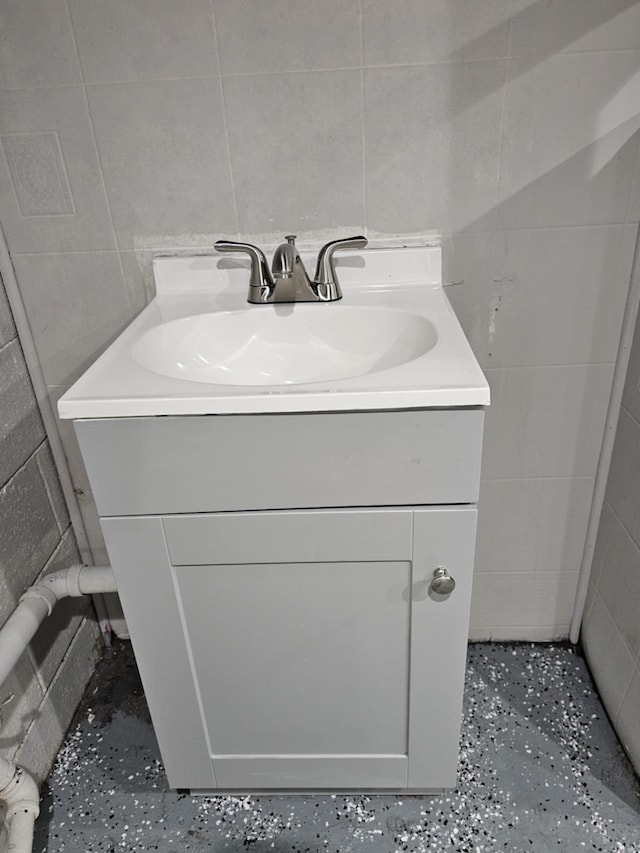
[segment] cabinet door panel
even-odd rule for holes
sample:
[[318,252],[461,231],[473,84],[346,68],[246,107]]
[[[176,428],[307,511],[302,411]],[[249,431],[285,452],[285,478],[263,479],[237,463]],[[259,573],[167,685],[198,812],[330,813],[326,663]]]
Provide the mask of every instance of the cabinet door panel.
[[[466,656],[477,510],[473,507],[433,508],[416,510],[414,515],[411,650],[411,682],[408,786],[417,788],[452,787],[456,784],[459,737]],[[433,573],[438,566],[446,567],[457,584],[450,596],[437,596],[428,592]]]
[[[103,520],[103,527],[171,786],[201,789],[403,788],[429,790],[455,785],[473,559],[476,511],[472,506],[178,516],[171,518],[116,518]],[[448,597],[428,593],[433,571],[446,565],[458,585]],[[194,556],[195,564],[176,564]]]
[[193,566],[175,569],[193,656],[194,666],[215,763],[216,756],[359,755],[407,755],[407,739],[410,609],[407,598],[410,581],[409,562],[325,563],[312,562],[263,565]]
[[195,788],[204,789],[216,787],[204,724],[194,684],[190,657],[181,617],[177,604],[173,574],[164,540],[161,519],[133,517],[103,519],[101,523],[137,660],[148,703],[170,785],[176,788]]

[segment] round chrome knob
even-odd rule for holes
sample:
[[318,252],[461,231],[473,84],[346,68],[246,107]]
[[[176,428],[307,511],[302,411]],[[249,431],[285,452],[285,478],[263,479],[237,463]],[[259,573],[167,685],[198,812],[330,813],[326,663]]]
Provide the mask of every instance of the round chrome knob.
[[449,575],[448,570],[444,567],[440,566],[435,569],[433,574],[433,578],[431,582],[431,590],[436,593],[442,595],[450,594],[454,589],[456,584],[454,579]]

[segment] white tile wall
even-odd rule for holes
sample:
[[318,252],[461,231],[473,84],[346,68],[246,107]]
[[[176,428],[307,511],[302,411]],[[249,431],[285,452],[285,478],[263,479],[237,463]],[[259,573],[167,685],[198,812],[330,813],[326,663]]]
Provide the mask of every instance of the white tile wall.
[[359,71],[319,71],[302,74],[281,74],[232,77],[225,80],[225,99],[240,231],[245,233],[275,231],[294,233],[342,225],[351,229],[364,227],[363,166],[361,76]]
[[[640,126],[640,116],[630,100],[618,109],[614,109],[616,95],[638,71],[640,58],[639,51],[558,54],[541,58],[535,63],[530,59],[511,59],[509,66],[509,80],[506,87],[500,195],[502,219],[513,228],[615,223],[625,222],[630,192],[630,179],[637,152],[637,131]],[[621,128],[629,119],[632,124]]]
[[87,89],[99,152],[119,246],[127,250],[151,234],[161,241],[166,235],[196,233],[211,235],[227,230],[237,231],[219,82],[211,77],[191,80],[170,80],[135,83],[89,85]]
[[483,458],[483,475],[486,479],[567,476],[591,476],[595,474],[602,437],[613,369],[611,364],[537,367],[493,368],[485,370],[492,392],[492,404],[487,413]]
[[[29,252],[92,251],[116,248],[97,152],[94,143],[90,119],[82,86],[65,87],[0,91],[0,142],[3,134],[11,134],[15,149],[22,133],[28,146],[32,135],[42,132],[57,134],[70,192],[74,213],[24,216],[19,207],[17,192],[21,190],[13,186],[6,156],[0,155],[0,207],[3,227],[12,253]],[[25,153],[21,167],[26,188],[32,183],[36,194],[42,182],[51,183],[51,176],[39,174],[43,163]]]
[[111,0],[107,3],[96,0],[68,0],[84,80],[88,83],[203,77],[217,74],[218,70],[211,5],[209,0],[181,0],[180,4],[169,0]]
[[636,226],[590,226],[582,228],[519,230],[498,234],[464,234],[456,236],[447,274],[450,280],[466,282],[448,289],[447,293],[460,318],[477,358],[483,367],[564,365],[615,362],[637,234]]
[[364,60],[367,65],[403,65],[417,63],[431,64],[444,61],[458,61],[501,58],[507,56],[509,27],[509,0],[487,0],[470,4],[467,0],[398,0],[392,3],[381,0],[364,0]]
[[[310,0],[272,0],[268,3],[251,0],[216,0],[214,4],[222,72],[226,75],[361,67],[361,20],[358,0],[325,0],[321,3]],[[274,114],[274,126],[282,123]]]
[[[570,622],[577,581],[577,572],[488,572],[475,575],[471,611],[471,626],[470,635],[472,640],[505,639],[516,639],[518,630],[529,638],[528,629],[544,629],[548,635],[547,639],[559,638],[566,634]],[[541,635],[534,635],[531,639],[540,640]]]
[[74,44],[73,35],[66,7],[65,0],[8,0],[0,5],[0,88],[23,88],[45,86],[67,85],[82,82]]
[[484,480],[481,485],[479,519],[475,569],[476,573],[528,573],[563,572],[568,567],[579,566],[583,550],[593,488],[593,477],[539,478],[496,480]]
[[131,317],[129,298],[116,251],[87,253],[16,255],[14,263],[45,378],[48,384],[69,384],[76,379],[127,324]]
[[502,93],[506,63],[502,60],[467,63],[459,62],[424,66],[366,69],[364,94],[367,227],[382,233],[413,232],[433,227],[448,233],[473,227],[485,229],[499,225],[495,212],[499,170]]
[[607,499],[618,518],[635,542],[640,544],[640,425],[624,407],[621,411],[611,463],[608,482]]
[[634,672],[635,658],[621,636],[609,611],[597,591],[593,599],[593,603],[587,618],[583,624],[582,641],[585,646],[590,667],[606,708],[614,724],[622,702]]
[[[494,403],[488,414],[474,627],[491,635],[541,639],[566,635],[592,480],[596,468],[629,275],[635,226],[640,218],[636,78],[640,55],[637,2],[630,0],[333,0],[320,4],[305,0],[188,0],[178,5],[165,0],[50,0],[11,0],[0,10],[0,23],[11,37],[0,40],[0,134],[25,135],[19,162],[29,162],[26,134],[56,135],[76,214],[28,216],[20,208],[5,155],[0,150],[0,213],[50,386],[66,385],[154,291],[147,272],[152,252],[169,247],[209,247],[218,236],[253,238],[296,231],[302,238],[363,229],[372,236],[442,231],[447,277],[464,283],[450,289],[451,298],[492,384]],[[102,548],[88,492],[84,504],[96,549]],[[64,348],[52,321],[64,317]],[[508,619],[498,591],[510,589]],[[56,187],[53,177],[35,187]],[[43,163],[59,163],[45,152]]]
[[564,0],[547,0],[541,3],[534,0],[513,0],[511,11],[511,52],[517,56],[532,56],[565,52],[621,50],[640,47],[640,8],[635,0],[608,0],[604,3],[599,0],[581,0],[578,11],[575,4]]
[[639,722],[640,696],[640,664],[636,661],[636,667],[619,709],[616,721],[616,728],[624,747],[633,760],[637,770],[640,766],[640,726]]
[[[640,423],[637,417],[640,412],[640,322],[637,323],[628,366],[622,403],[598,534],[588,595],[589,603],[582,624],[582,641],[602,697],[620,737],[636,768],[640,773],[640,621],[638,617],[640,601]],[[636,262],[633,277],[640,275],[640,270]]]

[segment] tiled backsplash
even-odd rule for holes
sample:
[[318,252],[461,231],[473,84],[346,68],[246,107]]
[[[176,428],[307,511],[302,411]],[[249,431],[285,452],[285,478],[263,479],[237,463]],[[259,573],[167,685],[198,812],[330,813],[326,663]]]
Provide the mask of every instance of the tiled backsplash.
[[[567,634],[640,213],[640,171],[637,165],[639,117],[628,94],[640,61],[640,4],[631,0],[436,0],[219,0],[13,0],[0,8],[0,127],[5,155],[0,156],[0,212],[51,395],[57,396],[145,303],[145,268],[154,249],[179,246],[208,247],[220,236],[252,239],[266,235],[364,232],[373,237],[441,231],[451,298],[493,387],[495,402],[488,415],[473,623],[474,637],[550,638]],[[77,484],[85,484],[79,457],[69,433],[65,437]],[[31,186],[28,164],[37,160],[44,174]]]

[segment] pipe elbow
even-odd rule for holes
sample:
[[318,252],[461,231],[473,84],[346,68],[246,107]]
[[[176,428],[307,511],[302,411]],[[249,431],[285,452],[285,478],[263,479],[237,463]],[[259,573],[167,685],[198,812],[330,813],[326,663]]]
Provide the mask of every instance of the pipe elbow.
[[14,816],[21,813],[31,814],[35,819],[39,814],[39,790],[34,778],[21,767],[16,767],[12,778],[6,786],[0,792],[0,800],[4,801],[6,809],[6,819],[9,824]]

